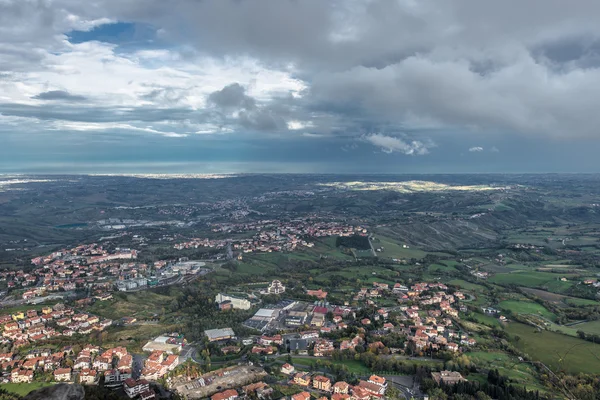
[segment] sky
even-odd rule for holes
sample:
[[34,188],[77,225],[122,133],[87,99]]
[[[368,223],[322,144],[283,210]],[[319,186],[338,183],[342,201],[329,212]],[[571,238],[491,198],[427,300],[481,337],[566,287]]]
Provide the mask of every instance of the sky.
[[463,0],[169,0],[0,0],[0,173],[183,173],[259,172],[376,173],[600,172],[600,113],[596,108],[600,101],[600,1],[579,0],[576,7],[562,0],[497,1]]

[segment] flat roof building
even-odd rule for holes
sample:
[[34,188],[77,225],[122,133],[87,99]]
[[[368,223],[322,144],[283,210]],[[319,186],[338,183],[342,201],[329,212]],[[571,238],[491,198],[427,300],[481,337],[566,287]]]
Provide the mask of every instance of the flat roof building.
[[211,342],[231,339],[231,338],[235,337],[235,335],[234,331],[230,328],[219,328],[221,329],[217,329],[205,330],[204,332],[205,334]]

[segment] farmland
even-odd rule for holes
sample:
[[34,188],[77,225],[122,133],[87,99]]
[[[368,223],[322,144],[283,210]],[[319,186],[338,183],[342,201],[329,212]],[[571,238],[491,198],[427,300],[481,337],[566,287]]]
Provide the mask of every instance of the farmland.
[[[600,352],[600,345],[595,344],[572,337],[547,331],[539,331],[530,326],[518,323],[509,323],[506,330],[511,336],[517,347],[534,359],[542,361],[550,368],[554,370],[563,370],[575,374],[582,372],[585,373],[600,374],[600,359],[595,357],[589,357]],[[518,335],[519,339],[515,339]]]
[[513,313],[526,314],[533,314],[540,315],[551,320],[555,320],[556,315],[549,311],[540,304],[528,301],[507,300],[499,303],[498,305],[501,309],[508,310],[512,311]]
[[576,324],[571,326],[572,329],[577,331],[581,330],[587,334],[596,335],[600,335],[600,321],[589,321],[591,322],[587,322]]

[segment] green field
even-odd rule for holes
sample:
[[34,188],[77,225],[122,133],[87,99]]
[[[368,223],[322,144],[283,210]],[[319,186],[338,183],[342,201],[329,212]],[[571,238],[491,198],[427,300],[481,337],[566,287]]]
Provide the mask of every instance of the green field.
[[594,300],[578,298],[569,297],[564,299],[564,302],[569,305],[581,306],[585,306],[590,305],[596,306],[600,305],[600,302]]
[[559,281],[562,276],[569,278],[570,274],[556,274],[544,272],[528,271],[515,270],[513,273],[500,273],[495,275],[489,279],[489,282],[501,284],[511,284],[529,287],[536,287],[547,286],[551,291],[560,290],[565,290],[573,284],[567,281],[567,282]]
[[520,300],[506,300],[499,303],[498,306],[502,309],[509,310],[514,313],[523,314],[531,314],[540,315],[551,320],[556,320],[556,315],[549,311],[544,307],[537,303],[528,301]]
[[375,235],[375,239],[373,242],[373,248],[379,248],[383,247],[385,249],[381,252],[377,252],[378,257],[384,257],[400,259],[408,259],[413,258],[418,259],[422,259],[427,253],[419,249],[413,248],[410,245],[409,248],[405,248],[395,240],[388,237],[383,236],[379,235]]
[[487,291],[486,287],[481,285],[476,284],[459,279],[454,279],[447,282],[449,285],[453,285],[458,286],[462,289],[470,290],[476,292],[483,292]]
[[45,387],[54,385],[54,383],[38,382],[34,382],[32,383],[10,383],[2,384],[0,387],[5,390],[9,392],[19,394],[17,395],[23,396],[27,395],[31,391]]
[[113,299],[105,301],[98,301],[89,308],[89,312],[93,313],[105,318],[116,319],[124,317],[135,317],[139,319],[154,318],[162,316],[173,299],[173,297],[157,294],[147,290],[138,292],[127,293],[115,293]]
[[494,368],[499,370],[501,374],[508,377],[516,383],[520,385],[525,385],[530,390],[536,390],[545,391],[545,388],[537,381],[535,368],[529,364],[519,363],[517,358],[501,352],[493,352],[480,351],[476,352],[470,352],[466,354],[475,362],[478,367],[486,369]]
[[[511,336],[515,345],[524,352],[534,359],[541,361],[554,371],[558,371],[563,370],[573,374],[581,373],[600,374],[600,360],[597,356],[600,351],[600,345],[595,344],[573,337],[547,331],[538,332],[534,327],[514,322],[510,322],[505,329]],[[514,336],[519,336],[521,340],[515,341]]]
[[454,266],[450,266],[443,264],[431,264],[428,268],[428,272],[447,272],[445,273],[452,272],[458,272],[458,271]]
[[491,326],[495,326],[497,327],[502,325],[498,319],[491,316],[478,313],[474,313],[473,316],[479,323]]
[[593,334],[600,335],[600,321],[596,320],[598,321],[592,321],[579,324],[568,327],[576,331],[580,330],[588,334]]

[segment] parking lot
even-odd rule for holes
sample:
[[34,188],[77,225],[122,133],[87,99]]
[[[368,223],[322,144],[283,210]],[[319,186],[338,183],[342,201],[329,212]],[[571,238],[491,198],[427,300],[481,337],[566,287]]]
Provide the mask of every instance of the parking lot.
[[202,375],[200,378],[192,380],[180,380],[174,381],[171,385],[178,393],[185,396],[190,399],[204,398],[210,396],[215,393],[249,384],[260,380],[268,374],[260,367],[247,365],[240,365],[221,369]]

